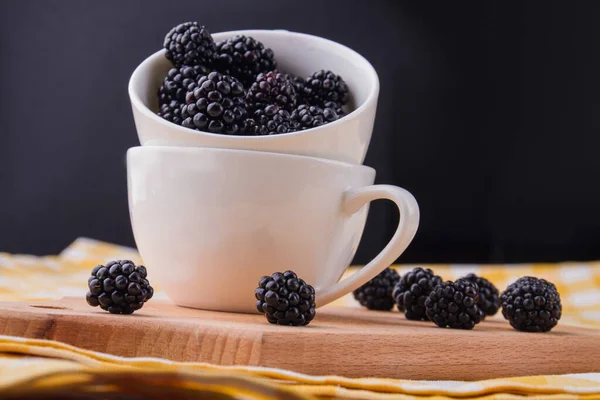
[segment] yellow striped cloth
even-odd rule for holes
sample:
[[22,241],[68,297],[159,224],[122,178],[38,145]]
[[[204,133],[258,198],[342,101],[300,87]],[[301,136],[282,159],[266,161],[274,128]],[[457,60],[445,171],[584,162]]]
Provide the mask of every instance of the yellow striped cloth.
[[[440,381],[417,381],[367,378],[353,379],[334,376],[310,376],[280,369],[173,362],[165,359],[125,358],[93,352],[52,341],[26,339],[4,336],[0,326],[0,399],[57,398],[159,398],[172,399],[185,398],[230,399],[312,399],[316,398],[363,399],[437,399],[454,398],[515,399],[524,397],[538,399],[600,399],[600,373],[520,377],[472,382]],[[114,259],[130,259],[141,262],[136,250],[80,237],[60,255],[41,257],[0,253],[0,300],[43,300],[68,296],[82,296],[90,269],[93,265]],[[430,265],[445,279],[454,279],[471,271],[478,272],[502,288],[520,276],[532,275],[548,279],[555,283],[563,298],[564,314],[561,323],[592,325],[600,328],[600,262],[497,266],[455,265]],[[345,296],[338,304],[357,305],[351,296]],[[397,266],[399,273],[415,266]],[[157,287],[157,297],[165,297]]]

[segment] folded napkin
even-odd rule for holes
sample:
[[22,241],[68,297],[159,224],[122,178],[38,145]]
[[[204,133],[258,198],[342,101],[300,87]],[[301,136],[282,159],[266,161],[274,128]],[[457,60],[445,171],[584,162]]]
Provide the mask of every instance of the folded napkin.
[[[4,336],[0,326],[0,399],[49,398],[140,398],[281,399],[337,398],[342,399],[433,399],[456,398],[515,399],[525,396],[536,399],[600,399],[600,372],[554,376],[530,376],[471,382],[441,381],[417,381],[367,378],[353,379],[335,376],[310,376],[280,369],[238,366],[222,366],[200,363],[183,363],[151,358],[125,358],[93,352],[53,341],[26,339]],[[128,259],[141,262],[136,250],[81,237],[59,255],[41,257],[0,253],[0,300],[44,300],[66,296],[83,296],[86,290],[85,283],[93,266],[113,259]],[[445,279],[454,279],[470,272],[476,272],[488,278],[501,289],[520,276],[531,275],[545,278],[555,283],[563,301],[563,316],[560,323],[600,327],[600,262],[587,263],[536,264],[501,266],[454,265],[429,266]],[[352,296],[347,296],[336,303],[350,306],[357,306]],[[395,266],[401,274],[413,266]],[[156,297],[165,297],[158,286]]]

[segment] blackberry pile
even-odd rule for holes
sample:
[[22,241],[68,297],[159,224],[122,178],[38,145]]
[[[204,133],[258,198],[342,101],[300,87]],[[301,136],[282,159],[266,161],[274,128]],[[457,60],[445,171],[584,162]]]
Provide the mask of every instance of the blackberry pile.
[[523,277],[507,287],[501,296],[502,313],[505,319],[507,319],[512,327],[517,330],[531,332],[545,332],[549,331],[556,326],[562,314],[562,308],[561,299],[555,285],[543,279],[539,279],[532,277]]
[[435,275],[431,269],[425,269],[417,267],[403,275],[394,288],[392,295],[396,302],[399,311],[404,312],[406,318],[410,320],[428,320],[428,316],[425,309],[425,303],[428,296],[442,281],[441,277]]
[[425,302],[426,313],[428,318],[440,327],[448,327],[456,329],[465,329],[470,330],[484,319],[484,312],[478,307],[479,299],[479,287],[475,283],[462,279],[460,279],[455,282],[448,281],[440,284],[434,290],[430,292]]
[[[240,35],[215,43],[207,28],[196,22],[186,22],[172,28],[164,38],[165,57],[173,64],[158,91],[158,115],[169,122],[188,128],[211,133],[234,135],[268,135],[288,133],[317,127],[334,121],[346,115],[344,108],[348,106],[350,96],[347,84],[340,76],[330,71],[320,70],[305,78],[297,76],[278,70],[274,52],[252,37]],[[226,93],[219,89],[206,88],[201,93],[202,85],[215,73],[219,73],[219,80],[233,88],[235,82],[235,90]]]
[[286,325],[301,326],[308,325],[314,318],[316,314],[315,309],[315,293],[314,288],[301,279],[293,272],[288,270],[283,273],[279,272],[274,273],[270,276],[261,277],[258,283],[259,286],[255,289],[256,305],[258,311],[264,314],[269,323],[281,325]]
[[397,272],[391,268],[387,268],[365,284],[353,291],[354,298],[363,306],[371,310],[390,311],[394,306],[395,302],[392,293],[394,287],[400,278]]
[[86,295],[86,299],[88,304],[93,307],[99,307],[104,310],[114,314],[131,314],[135,311],[141,309],[145,303],[153,297],[154,290],[147,279],[147,272],[145,267],[140,265],[136,266],[131,260],[119,260],[110,262],[105,265],[99,265],[94,267],[88,280],[88,286],[89,290]]

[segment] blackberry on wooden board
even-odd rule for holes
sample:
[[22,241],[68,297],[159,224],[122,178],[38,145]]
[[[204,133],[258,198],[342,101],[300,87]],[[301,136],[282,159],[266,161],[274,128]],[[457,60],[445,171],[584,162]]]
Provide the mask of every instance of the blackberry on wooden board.
[[442,278],[436,275],[430,268],[425,269],[418,267],[404,274],[394,288],[392,295],[396,302],[399,311],[404,312],[406,318],[410,320],[428,320],[425,310],[425,302],[431,291],[442,282]]
[[91,275],[88,279],[88,287],[89,291],[86,294],[86,300],[89,305],[93,307],[98,306],[104,310],[114,314],[131,314],[137,310],[141,309],[146,302],[152,298],[154,290],[147,279],[147,272],[145,267],[141,265],[137,266],[130,260],[116,260],[103,265],[99,265],[93,268]]
[[428,318],[440,327],[449,327],[455,329],[464,329],[469,330],[482,321],[485,315],[478,305],[479,299],[479,289],[476,283],[461,279],[454,282],[449,281],[441,283],[430,293],[425,302],[426,312]]
[[286,325],[301,326],[308,325],[314,318],[316,314],[315,295],[315,291],[313,287],[300,278],[292,271],[289,270],[282,273],[278,272],[274,273],[270,276],[263,276],[259,281],[255,293],[257,310],[265,315],[269,323],[281,325]]
[[400,278],[397,272],[391,268],[386,268],[386,269],[369,281],[357,289],[353,291],[353,296],[360,304],[368,309],[372,310],[389,311],[394,307],[395,302],[392,296],[392,292],[396,284]]

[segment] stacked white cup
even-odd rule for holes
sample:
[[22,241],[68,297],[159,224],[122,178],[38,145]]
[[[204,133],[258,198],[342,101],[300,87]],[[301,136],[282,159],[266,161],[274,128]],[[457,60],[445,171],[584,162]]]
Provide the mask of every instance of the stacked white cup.
[[[147,58],[134,70],[129,83],[129,93],[138,136],[142,146],[129,149],[127,155],[129,208],[135,240],[141,255],[154,280],[175,304],[202,309],[237,312],[256,312],[254,292],[260,277],[291,269],[316,289],[316,306],[321,307],[357,288],[391,265],[404,251],[413,239],[419,225],[419,208],[413,196],[403,188],[387,185],[374,185],[375,169],[362,165],[371,139],[379,91],[377,72],[364,57],[339,43],[307,34],[278,30],[248,30],[212,34],[216,42],[238,35],[251,36],[273,50],[280,70],[305,77],[319,69],[331,70],[343,77],[349,87],[351,112],[337,121],[308,130],[268,136],[248,136],[217,134],[193,130],[168,122],[155,114],[158,107],[158,88],[171,65],[161,50]],[[365,225],[370,201],[387,198],[397,204],[400,214],[399,225],[390,242],[371,262],[347,278],[339,281],[355,254]]]

